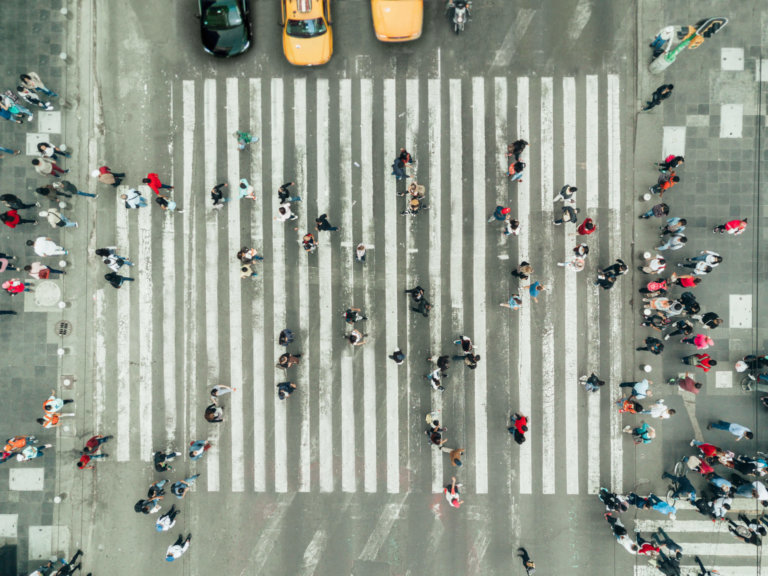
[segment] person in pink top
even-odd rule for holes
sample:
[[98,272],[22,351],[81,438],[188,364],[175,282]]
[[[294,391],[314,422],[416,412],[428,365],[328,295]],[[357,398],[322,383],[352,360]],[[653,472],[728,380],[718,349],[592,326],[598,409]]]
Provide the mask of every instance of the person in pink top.
[[747,217],[742,220],[733,220],[721,225],[715,226],[713,229],[713,233],[719,233],[721,234],[725,232],[732,235],[738,235],[742,234],[745,230],[748,222]]
[[159,196],[161,189],[173,189],[173,186],[163,184],[156,173],[149,173],[146,178],[142,179],[142,182],[146,184]]
[[702,334],[698,334],[690,337],[683,338],[681,342],[695,345],[698,350],[705,350],[714,345],[714,341],[709,337]]

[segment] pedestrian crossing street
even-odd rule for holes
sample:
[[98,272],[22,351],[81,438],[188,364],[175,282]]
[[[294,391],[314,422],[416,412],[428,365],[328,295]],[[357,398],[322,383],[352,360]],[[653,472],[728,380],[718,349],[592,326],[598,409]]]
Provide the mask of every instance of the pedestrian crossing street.
[[[126,167],[133,186],[150,170],[171,184],[181,214],[163,213],[155,207],[128,211],[117,198],[110,217],[100,218],[88,246],[114,245],[137,264],[129,273],[137,280],[116,291],[99,281],[104,272],[94,264],[93,317],[94,326],[93,397],[96,430],[115,434],[117,462],[149,462],[154,449],[183,448],[192,440],[208,437],[215,446],[196,467],[203,469],[197,490],[276,492],[439,492],[455,471],[442,453],[429,447],[423,433],[425,413],[437,409],[448,428],[448,446],[467,448],[465,464],[458,472],[466,493],[575,494],[596,493],[600,485],[622,486],[622,423],[610,404],[631,367],[622,365],[622,292],[629,284],[601,294],[591,284],[596,269],[624,255],[621,236],[622,126],[620,78],[612,74],[556,78],[242,78],[179,80],[168,84],[170,111],[167,158],[155,158],[151,167]],[[598,232],[584,240],[590,247],[587,269],[578,274],[559,268],[577,242],[574,225],[552,226],[555,193],[566,183],[579,186],[578,205],[598,223]],[[432,392],[422,376],[431,370],[424,359],[433,352],[454,353],[452,342],[460,334],[469,334],[483,357],[475,372],[453,362],[444,393]],[[404,202],[389,168],[401,145],[416,158],[415,176],[427,189],[427,210],[414,218],[400,215]],[[368,344],[353,350],[341,336],[345,329],[341,313],[351,304],[363,308]],[[519,137],[529,140],[526,174],[520,183],[507,183],[506,145]],[[535,304],[508,273],[522,259],[534,264],[534,279],[551,288]],[[210,388],[219,382],[238,388],[224,399],[226,422],[211,425],[202,418]],[[298,335],[290,350],[302,353],[301,364],[286,375],[274,366],[281,352],[276,335],[287,326]],[[486,223],[496,204],[509,205],[522,224],[521,236],[504,239],[499,223]],[[253,246],[265,257],[256,279],[241,280],[235,254],[241,246]],[[278,186],[293,180],[298,219],[284,224],[276,220]],[[302,252],[301,237],[323,211],[340,232],[315,232],[320,247],[314,255]],[[420,283],[435,307],[429,321],[412,311],[401,290]],[[530,415],[529,441],[518,447],[505,430],[511,411]],[[578,375],[595,370],[614,387],[588,396],[577,384]],[[220,211],[212,210],[209,189],[226,180],[231,201]],[[248,128],[262,140],[238,152],[233,133]],[[245,176],[254,187],[259,201],[237,200],[237,181]],[[299,390],[285,402],[276,398],[275,384],[286,379],[296,382]],[[498,306],[518,290],[525,301],[519,313]],[[366,264],[354,263],[354,247],[361,241],[369,248]],[[399,345],[408,354],[400,368],[386,357]]]

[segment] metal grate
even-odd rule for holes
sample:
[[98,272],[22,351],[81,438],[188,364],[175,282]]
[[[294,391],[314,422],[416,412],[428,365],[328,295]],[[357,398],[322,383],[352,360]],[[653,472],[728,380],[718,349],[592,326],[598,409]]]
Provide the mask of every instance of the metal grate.
[[56,323],[55,328],[55,334],[60,337],[68,336],[72,333],[73,327],[71,322],[63,320]]

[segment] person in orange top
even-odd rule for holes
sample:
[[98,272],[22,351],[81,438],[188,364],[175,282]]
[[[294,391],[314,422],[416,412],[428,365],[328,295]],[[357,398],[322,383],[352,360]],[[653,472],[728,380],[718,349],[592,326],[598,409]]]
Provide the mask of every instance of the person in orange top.
[[146,178],[142,179],[142,182],[146,184],[154,191],[156,195],[160,196],[160,189],[173,189],[173,186],[163,184],[156,173],[149,173]]
[[[43,426],[43,428],[51,428],[56,427],[60,425],[60,415],[56,413],[46,412],[43,417],[36,420],[37,423]],[[74,416],[72,415],[63,415],[66,416]]]
[[658,182],[655,186],[652,186],[648,189],[654,194],[658,194],[661,198],[665,192],[669,190],[680,180],[674,171],[673,171],[668,174],[663,174],[659,177]]

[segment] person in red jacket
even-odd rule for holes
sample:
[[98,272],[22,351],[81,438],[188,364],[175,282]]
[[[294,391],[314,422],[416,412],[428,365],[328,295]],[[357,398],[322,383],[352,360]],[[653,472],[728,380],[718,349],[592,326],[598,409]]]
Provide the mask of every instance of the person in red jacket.
[[173,189],[173,186],[163,184],[156,173],[149,173],[146,178],[141,181],[146,184],[159,196],[161,189]]
[[719,233],[721,234],[726,232],[732,235],[738,235],[742,234],[745,230],[748,222],[746,217],[742,220],[733,220],[721,225],[715,226],[713,229],[713,233]]
[[39,223],[35,220],[25,219],[21,218],[16,210],[10,210],[0,215],[0,220],[7,226],[14,229],[17,225],[29,223],[36,225]]
[[22,292],[31,292],[31,284],[24,282],[17,278],[14,278],[3,282],[2,287],[4,289],[12,296]]
[[704,372],[708,372],[712,367],[717,365],[717,361],[711,358],[709,354],[703,353],[705,354],[696,354],[687,356],[681,359],[684,364],[686,364],[701,368]]
[[586,218],[579,226],[577,229],[577,235],[589,235],[596,231],[597,227],[596,226],[591,218]]
[[675,273],[674,272],[670,278],[669,277],[669,282],[673,283],[685,288],[692,288],[696,286],[701,282],[701,278],[693,275],[686,275],[680,276]]

